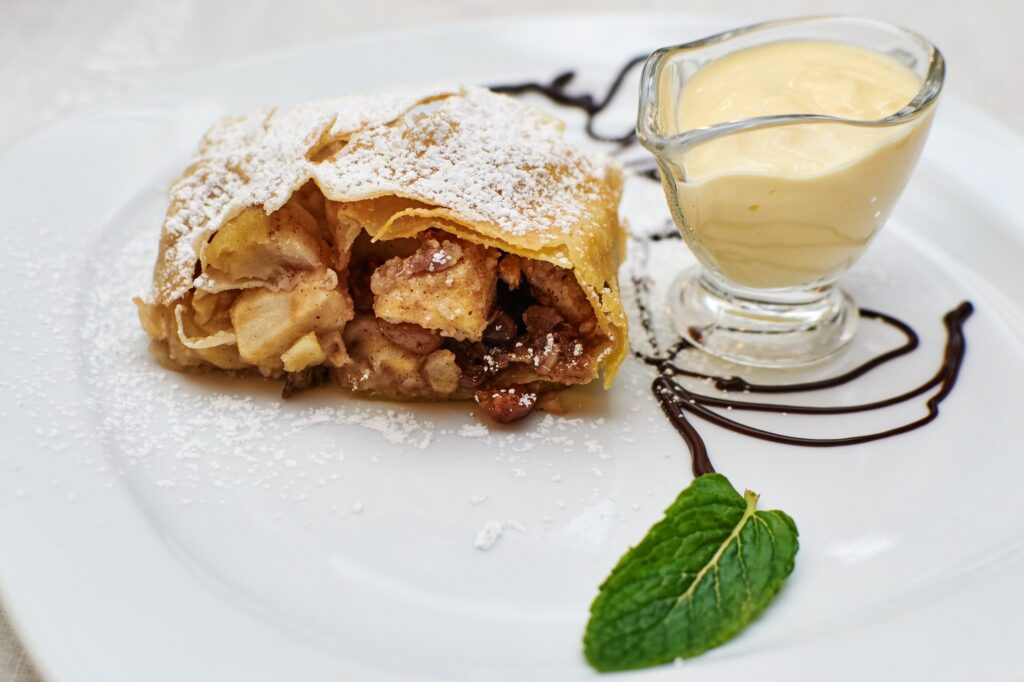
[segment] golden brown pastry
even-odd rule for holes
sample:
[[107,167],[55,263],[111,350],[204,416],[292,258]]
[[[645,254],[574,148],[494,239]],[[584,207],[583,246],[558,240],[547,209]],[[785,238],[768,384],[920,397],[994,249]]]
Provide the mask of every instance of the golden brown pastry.
[[618,216],[621,176],[613,165],[592,162],[563,140],[563,123],[513,99],[477,87],[451,90],[345,97],[292,110],[225,119],[209,130],[190,166],[172,189],[150,296],[137,302],[142,323],[161,362],[174,368],[258,371],[264,376],[285,379],[285,394],[331,378],[344,387],[396,399],[477,399],[494,419],[507,422],[529,413],[542,392],[592,381],[603,371],[607,388],[627,351],[627,329],[616,276],[624,245]]

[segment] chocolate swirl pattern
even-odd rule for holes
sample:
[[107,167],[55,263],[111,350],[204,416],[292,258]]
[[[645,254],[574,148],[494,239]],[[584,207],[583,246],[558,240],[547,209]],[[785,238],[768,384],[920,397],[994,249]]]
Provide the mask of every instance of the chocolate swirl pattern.
[[[721,376],[694,371],[679,364],[679,357],[693,346],[681,338],[668,351],[648,353],[633,349],[634,356],[656,369],[658,375],[651,384],[651,389],[663,412],[686,443],[691,455],[694,477],[714,471],[704,439],[688,418],[688,414],[748,437],[791,445],[809,447],[834,447],[860,444],[903,434],[924,426],[938,418],[940,404],[950,395],[957,380],[966,352],[965,322],[973,312],[973,304],[965,301],[943,316],[947,336],[943,358],[937,371],[925,382],[885,399],[848,405],[807,405],[739,400],[727,396],[732,393],[755,394],[805,393],[837,387],[855,381],[881,366],[916,350],[920,344],[918,334],[906,323],[888,314],[868,309],[860,309],[861,316],[896,329],[904,336],[904,342],[896,348],[882,353],[841,374],[817,381],[786,384],[757,384],[736,376]],[[837,415],[878,410],[904,403],[937,389],[925,402],[926,414],[920,418],[883,431],[830,438],[808,438],[759,429],[723,415],[712,408],[734,411],[753,411],[783,414]],[[632,280],[643,331],[650,348],[658,349],[647,300],[650,287],[649,280],[634,276]],[[688,388],[681,382],[681,378],[711,380],[717,389],[727,393],[726,397],[703,394]]]
[[520,83],[489,86],[492,91],[512,95],[517,95],[531,92],[542,95],[554,103],[584,111],[586,118],[585,130],[588,136],[597,141],[614,143],[624,147],[632,145],[636,140],[636,132],[635,127],[622,135],[608,135],[594,131],[595,120],[613,101],[630,71],[645,61],[647,54],[630,58],[617,72],[603,96],[599,97],[592,93],[569,94],[566,89],[575,78],[576,74],[573,70],[562,71],[549,82],[529,81]]

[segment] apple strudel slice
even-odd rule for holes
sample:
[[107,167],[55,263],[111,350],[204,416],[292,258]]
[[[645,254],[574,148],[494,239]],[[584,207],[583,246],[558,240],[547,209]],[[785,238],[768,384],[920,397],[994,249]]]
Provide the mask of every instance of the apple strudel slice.
[[618,218],[621,176],[614,164],[589,160],[564,139],[562,122],[513,99],[477,87],[348,97],[293,108],[222,120],[206,134],[193,161],[172,189],[150,293],[137,301],[141,322],[161,363],[176,369],[246,371],[284,380],[284,394],[329,380],[352,390],[398,400],[476,399],[494,420],[508,422],[528,414],[544,393],[602,378],[608,388],[627,351],[627,327],[616,278],[625,242]]

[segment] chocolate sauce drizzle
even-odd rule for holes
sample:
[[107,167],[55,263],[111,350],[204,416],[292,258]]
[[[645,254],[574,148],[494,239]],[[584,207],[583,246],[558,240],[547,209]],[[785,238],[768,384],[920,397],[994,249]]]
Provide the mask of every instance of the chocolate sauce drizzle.
[[[649,354],[634,350],[635,357],[657,369],[658,375],[652,382],[651,389],[663,412],[687,444],[692,460],[692,469],[695,476],[714,471],[705,442],[687,417],[687,413],[745,436],[791,445],[810,447],[830,447],[859,444],[899,435],[923,427],[938,417],[940,405],[951,392],[957,380],[966,351],[964,324],[973,311],[971,302],[963,302],[943,317],[947,338],[942,363],[930,379],[913,388],[885,399],[849,405],[805,405],[750,401],[703,394],[688,388],[679,381],[679,377],[710,380],[720,391],[769,394],[802,393],[840,386],[855,380],[875,369],[918,348],[919,340],[917,333],[903,321],[879,311],[860,309],[862,318],[877,320],[901,332],[905,339],[902,345],[873,357],[847,372],[818,381],[788,384],[755,384],[740,377],[711,375],[681,367],[675,359],[692,345],[683,339],[664,354]],[[723,415],[710,408],[723,408],[728,410],[815,415],[837,415],[878,410],[906,402],[927,393],[937,387],[937,391],[925,402],[927,413],[920,418],[883,431],[833,438],[807,438],[758,429]],[[644,299],[638,294],[637,306],[641,313],[641,325],[654,348],[653,329]],[[648,286],[637,286],[639,280],[634,279],[634,289],[639,292],[647,290]]]
[[[651,389],[663,412],[685,442],[690,452],[694,477],[715,472],[705,441],[687,415],[691,415],[745,436],[790,445],[809,447],[832,447],[860,444],[900,435],[925,426],[938,417],[940,404],[950,395],[958,378],[966,351],[965,323],[973,312],[973,305],[966,301],[944,315],[946,343],[942,362],[931,378],[910,389],[885,399],[849,405],[806,405],[751,401],[703,394],[686,387],[679,379],[686,378],[709,381],[724,393],[763,394],[804,393],[838,387],[856,380],[883,365],[915,351],[920,345],[919,337],[910,325],[887,313],[861,308],[860,317],[879,322],[900,332],[904,338],[903,343],[866,361],[847,372],[821,380],[787,384],[757,384],[736,376],[719,376],[688,369],[678,364],[679,357],[693,345],[679,337],[670,348],[661,353],[648,303],[652,281],[647,277],[633,276],[631,280],[640,321],[652,353],[633,350],[634,356],[657,371]],[[883,431],[832,438],[808,438],[759,429],[723,415],[713,409],[813,415],[838,415],[878,410],[901,404],[937,389],[925,402],[926,414],[919,418]],[[593,130],[596,117],[610,105],[631,70],[646,59],[646,54],[629,59],[620,69],[601,99],[590,93],[571,94],[565,90],[575,77],[575,70],[564,71],[547,83],[536,81],[490,86],[492,90],[509,94],[537,93],[560,105],[579,109],[586,114],[586,132],[593,140],[614,143],[625,149],[636,142],[636,129],[619,136],[604,135]],[[672,229],[635,237],[647,249],[652,243],[679,238],[678,230]],[[627,165],[633,173],[656,180],[660,178],[656,166],[634,163]]]
[[558,74],[550,82],[529,81],[518,83],[487,86],[494,92],[516,95],[530,92],[539,94],[558,104],[583,111],[586,115],[586,124],[585,129],[588,136],[597,141],[614,143],[624,147],[629,146],[637,140],[635,127],[622,135],[605,135],[594,131],[595,118],[611,104],[628,74],[632,69],[646,60],[647,54],[632,57],[619,70],[602,98],[598,99],[591,93],[569,94],[566,89],[576,76],[575,70],[567,70]]

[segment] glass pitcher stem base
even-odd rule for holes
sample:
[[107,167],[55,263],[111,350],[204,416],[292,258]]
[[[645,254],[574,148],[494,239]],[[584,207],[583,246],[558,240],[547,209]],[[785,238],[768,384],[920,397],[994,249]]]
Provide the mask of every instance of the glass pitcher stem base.
[[734,362],[751,366],[781,368],[802,366],[820,362],[838,353],[855,335],[859,319],[858,309],[847,295],[834,286],[818,290],[806,300],[791,302],[757,300],[734,290],[710,277],[698,268],[686,271],[673,283],[669,293],[669,306],[675,327],[682,336],[707,353]]

